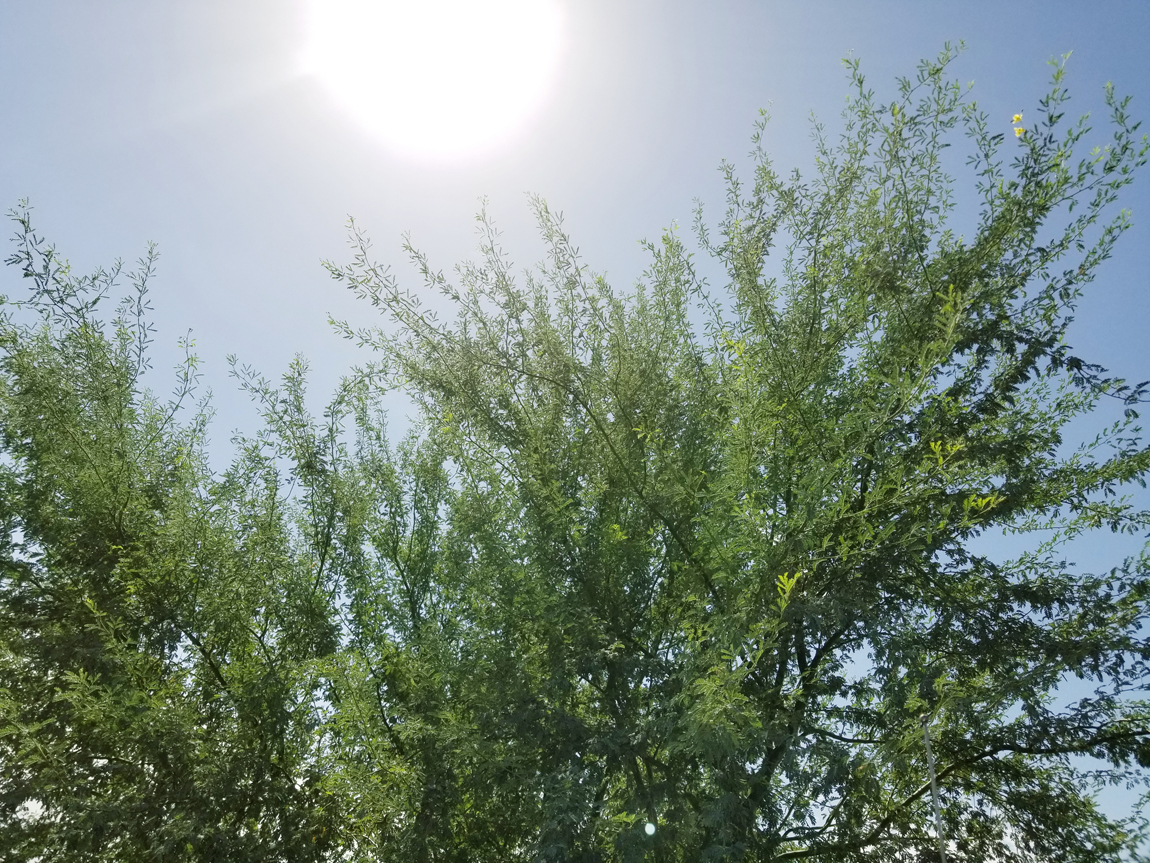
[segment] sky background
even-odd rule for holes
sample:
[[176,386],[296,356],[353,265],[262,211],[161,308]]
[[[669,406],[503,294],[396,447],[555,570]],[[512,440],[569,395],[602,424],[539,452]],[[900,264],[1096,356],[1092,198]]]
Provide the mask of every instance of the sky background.
[[[7,208],[28,197],[38,227],[81,272],[120,258],[133,261],[155,240],[162,258],[151,292],[156,327],[154,389],[169,391],[180,338],[190,329],[216,411],[211,448],[217,469],[229,459],[231,432],[257,430],[256,411],[227,375],[227,353],[276,378],[298,351],[311,361],[314,402],[319,407],[342,373],[370,357],[331,332],[328,315],[370,325],[375,313],[327,277],[320,260],[347,261],[345,219],[351,214],[373,239],[378,260],[393,263],[404,285],[421,284],[399,249],[403,231],[445,271],[474,252],[477,200],[485,195],[512,258],[522,268],[541,257],[525,195],[537,192],[560,211],[587,264],[622,289],[634,283],[647,263],[637,241],[656,238],[672,222],[689,227],[696,197],[715,218],[723,206],[720,160],[747,166],[752,125],[760,108],[772,106],[764,146],[780,169],[811,168],[810,113],[834,124],[848,90],[841,57],[858,57],[880,101],[895,97],[894,80],[950,41],[968,44],[952,69],[1006,134],[1018,109],[1033,119],[1049,78],[1048,59],[1070,52],[1071,113],[1092,111],[1102,128],[1104,83],[1133,96],[1132,115],[1150,119],[1150,2],[708,2],[589,0],[563,3],[557,69],[543,102],[513,138],[478,157],[444,162],[414,159],[383,147],[302,65],[307,20],[302,5],[285,0],[74,2],[0,0],[0,202]],[[1083,302],[1070,340],[1080,354],[1138,381],[1150,377],[1146,324],[1150,319],[1150,178],[1143,176],[1123,198],[1135,223]],[[24,292],[14,269],[0,271],[0,293]]]

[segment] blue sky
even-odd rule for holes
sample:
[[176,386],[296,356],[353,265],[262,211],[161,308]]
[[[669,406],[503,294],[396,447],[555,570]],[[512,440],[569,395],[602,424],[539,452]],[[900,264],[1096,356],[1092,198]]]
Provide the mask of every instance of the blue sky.
[[[225,454],[231,429],[253,429],[256,413],[225,376],[228,352],[274,376],[300,351],[313,363],[316,401],[361,354],[330,332],[328,314],[365,321],[373,314],[325,276],[319,261],[346,255],[344,221],[353,214],[408,285],[419,286],[398,248],[403,230],[445,270],[473,251],[476,202],[485,195],[515,261],[524,267],[540,256],[524,195],[537,192],[565,214],[567,226],[589,265],[621,288],[633,283],[645,265],[637,240],[655,237],[674,220],[689,226],[694,197],[717,212],[723,198],[717,166],[722,158],[744,163],[757,110],[770,104],[773,118],[764,143],[781,168],[810,166],[809,113],[834,121],[847,91],[841,57],[858,56],[880,96],[893,93],[893,80],[951,39],[969,45],[954,67],[957,78],[975,83],[975,96],[1007,130],[1012,112],[1035,107],[1048,79],[1047,59],[1070,51],[1071,110],[1099,110],[1105,81],[1132,95],[1135,116],[1150,117],[1150,4],[1114,2],[806,3],[565,2],[559,68],[544,102],[515,139],[480,158],[450,163],[415,161],[384,148],[299,67],[306,26],[302,5],[289,2],[18,2],[0,1],[0,203],[31,199],[39,226],[82,271],[118,258],[133,260],[154,240],[162,255],[154,287],[157,389],[177,357],[176,340],[191,329],[218,412],[213,437]],[[1150,364],[1141,333],[1150,305],[1144,286],[1150,267],[1150,184],[1141,180],[1125,198],[1136,223],[1080,311],[1075,347],[1134,378]],[[9,292],[21,290],[6,271],[0,283]]]
[[[347,368],[368,358],[330,331],[328,315],[371,324],[372,312],[327,278],[320,260],[346,258],[344,219],[351,214],[372,235],[377,253],[414,289],[419,283],[398,248],[404,231],[444,269],[471,255],[478,198],[486,195],[513,258],[524,267],[540,256],[525,195],[538,192],[561,211],[588,264],[622,289],[635,281],[646,263],[637,241],[655,237],[673,221],[689,226],[695,197],[717,214],[722,201],[719,160],[745,164],[757,110],[770,104],[773,118],[763,143],[781,169],[810,167],[809,114],[834,122],[847,91],[841,57],[857,56],[880,98],[893,97],[895,76],[912,74],[918,59],[935,55],[945,41],[966,40],[967,49],[952,68],[959,79],[974,82],[974,96],[1008,132],[1011,113],[1035,109],[1050,75],[1045,61],[1070,51],[1071,112],[1093,111],[1101,122],[1105,81],[1133,97],[1132,114],[1150,120],[1150,2],[683,2],[663,0],[561,2],[562,22],[556,73],[538,109],[506,144],[475,158],[451,161],[417,160],[382,146],[300,63],[307,27],[302,5],[285,0],[82,2],[0,0],[0,204],[30,198],[38,226],[80,270],[141,255],[148,240],[160,244],[160,272],[152,287],[156,330],[154,387],[166,393],[180,337],[191,329],[217,412],[212,445],[222,467],[232,430],[255,431],[257,413],[226,376],[228,353],[275,377],[298,351],[311,361],[317,406]],[[1081,305],[1071,340],[1082,355],[1137,380],[1150,377],[1145,325],[1150,319],[1150,178],[1142,177],[1124,198],[1135,223]],[[0,290],[13,294],[23,290],[11,270],[0,272]]]

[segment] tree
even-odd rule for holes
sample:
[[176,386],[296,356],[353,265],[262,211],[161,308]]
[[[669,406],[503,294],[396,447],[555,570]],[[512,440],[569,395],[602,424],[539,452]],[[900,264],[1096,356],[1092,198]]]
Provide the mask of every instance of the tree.
[[[1075,163],[1089,125],[1065,126],[1062,64],[1035,124],[1006,139],[946,75],[950,49],[881,104],[851,63],[852,94],[837,143],[817,126],[815,178],[778,176],[756,138],[751,183],[727,165],[728,211],[715,229],[696,219],[699,246],[727,271],[725,291],[708,290],[675,231],[650,246],[652,265],[634,292],[618,293],[584,267],[555,214],[535,201],[548,261],[518,284],[489,220],[480,214],[481,263],[460,265],[454,284],[411,247],[412,259],[457,313],[443,324],[371,257],[367,239],[353,229],[354,260],[328,269],[387,316],[384,328],[338,327],[380,357],[346,379],[319,422],[306,412],[302,360],[276,386],[245,367],[234,372],[262,407],[265,425],[221,478],[210,474],[203,453],[204,414],[176,423],[196,373],[190,359],[166,408],[139,386],[147,337],[142,289],[106,335],[94,311],[110,279],[75,280],[24,225],[15,261],[32,280],[39,327],[4,318],[0,363],[6,539],[0,585],[0,842],[13,859],[520,860],[928,860],[941,853],[931,811],[932,773],[950,861],[1116,860],[1137,853],[1147,821],[1106,819],[1090,797],[1096,780],[1144,782],[1150,762],[1146,551],[1096,575],[1063,561],[1066,544],[1094,529],[1142,535],[1150,517],[1122,494],[1150,468],[1136,413],[1147,392],[1076,356],[1067,341],[1074,307],[1128,222],[1110,209],[1148,153],[1122,101],[1106,90],[1115,134],[1108,146]],[[958,234],[948,147],[966,140],[981,210],[969,240]],[[393,449],[379,410],[384,391],[399,386],[415,398],[421,419],[415,434]],[[977,538],[1003,531],[1034,538],[1030,550],[1008,561],[977,551]],[[1069,674],[1095,680],[1094,695],[1064,706],[1051,696]],[[1113,402],[1123,414],[1080,447],[1070,433]],[[1104,760],[1103,770],[1085,770],[1080,755]]]
[[328,850],[326,812],[316,805],[317,783],[307,767],[316,685],[308,663],[334,646],[334,625],[322,595],[310,591],[311,560],[291,547],[279,478],[260,441],[247,442],[242,457],[224,477],[211,477],[202,452],[208,415],[204,403],[183,426],[176,417],[198,378],[195,358],[188,355],[169,403],[142,389],[148,343],[146,286],[154,270],[155,251],[142,260],[109,327],[99,319],[99,305],[116,292],[121,266],[79,278],[32,229],[27,209],[16,212],[18,249],[9,260],[30,280],[32,295],[0,318],[0,440],[3,444],[0,555],[0,855],[6,860],[317,860]]
[[[853,94],[837,144],[816,127],[817,176],[780,178],[756,140],[754,180],[747,188],[728,166],[729,208],[713,239],[699,216],[699,243],[726,268],[728,293],[707,293],[679,236],[665,235],[637,292],[622,296],[587,271],[546,205],[535,202],[549,262],[520,287],[484,219],[481,264],[461,266],[454,285],[413,251],[428,284],[452,302],[457,320],[441,325],[372,258],[359,233],[353,263],[330,271],[389,315],[393,328],[343,332],[383,353],[383,368],[416,397],[455,478],[436,582],[422,589],[438,612],[420,618],[455,655],[436,662],[453,723],[435,765],[453,795],[419,803],[446,859],[505,859],[517,851],[544,859],[911,860],[933,855],[924,721],[932,742],[950,859],[1115,859],[1135,830],[1098,815],[1075,753],[1108,760],[1113,779],[1150,762],[1150,714],[1145,700],[1147,586],[1145,553],[1101,574],[1078,574],[1058,556],[1061,544],[1095,528],[1144,533],[1149,517],[1117,494],[1125,483],[1144,483],[1150,453],[1139,438],[1136,406],[1144,393],[1075,356],[1065,338],[1076,301],[1126,225],[1126,214],[1104,215],[1147,152],[1121,102],[1108,90],[1114,140],[1075,166],[1071,152],[1089,131],[1084,120],[1064,131],[1062,64],[1035,123],[1008,142],[945,75],[949,51],[879,104],[852,63]],[[965,132],[982,209],[969,241],[947,226],[956,200],[944,166],[945,148]],[[1114,396],[1126,406],[1124,417],[1079,449],[1063,438],[1070,422]],[[998,562],[970,549],[976,536],[1000,530],[1039,537],[1031,552]],[[1057,711],[1050,693],[1068,674],[1096,679],[1096,694]],[[786,243],[778,278],[766,273],[776,239]],[[1005,144],[1018,145],[1009,173],[1003,167]]]

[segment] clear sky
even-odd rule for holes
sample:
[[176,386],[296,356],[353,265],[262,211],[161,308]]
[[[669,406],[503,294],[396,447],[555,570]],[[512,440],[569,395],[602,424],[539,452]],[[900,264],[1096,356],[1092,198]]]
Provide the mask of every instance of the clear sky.
[[[756,112],[770,103],[773,118],[764,142],[780,168],[811,166],[808,114],[834,121],[847,91],[841,57],[858,56],[880,99],[893,97],[895,75],[911,75],[919,58],[935,56],[945,41],[965,40],[968,48],[952,68],[1007,133],[1014,111],[1035,109],[1050,76],[1046,60],[1070,51],[1071,112],[1092,111],[1101,122],[1105,81],[1133,97],[1132,114],[1150,120],[1150,2],[1034,2],[681,2],[677,0],[559,0],[528,46],[476,19],[448,34],[471,67],[420,66],[419,40],[378,37],[392,64],[378,88],[339,95],[332,86],[357,74],[357,67],[332,68],[374,44],[370,24],[344,32],[292,0],[203,1],[0,0],[0,204],[30,198],[38,226],[81,271],[120,258],[133,261],[153,239],[162,253],[154,285],[156,389],[167,392],[178,338],[191,329],[217,411],[213,451],[226,460],[231,430],[255,431],[256,414],[226,375],[225,355],[232,353],[273,377],[300,351],[311,361],[317,405],[348,367],[367,358],[330,331],[328,314],[368,324],[373,313],[328,279],[319,261],[346,258],[344,219],[351,214],[372,235],[378,255],[415,289],[420,284],[398,248],[404,230],[445,270],[472,253],[477,199],[485,195],[515,261],[524,267],[540,256],[524,195],[538,192],[561,211],[588,264],[622,288],[634,282],[645,265],[637,240],[655,237],[673,221],[689,226],[695,197],[717,214],[722,202],[719,160],[745,164]],[[1150,378],[1146,331],[1150,316],[1150,177],[1143,176],[1124,198],[1135,224],[1081,306],[1071,341],[1082,355],[1137,380]],[[396,99],[421,75],[470,97],[419,122],[488,141],[483,149],[460,154],[430,138],[397,138],[362,101]],[[490,80],[479,74],[490,60],[459,33],[500,41],[499,57],[521,58]],[[14,271],[0,272],[0,291],[22,291]],[[317,29],[326,28],[327,63],[316,61]]]
[[[393,262],[412,287],[419,285],[398,249],[403,230],[445,270],[472,252],[477,199],[485,195],[517,263],[526,266],[539,256],[524,194],[538,192],[561,211],[588,264],[622,288],[634,282],[644,264],[637,240],[656,237],[673,220],[689,226],[693,198],[701,198],[716,214],[723,198],[717,167],[723,157],[745,163],[752,123],[760,107],[773,106],[766,144],[780,167],[809,167],[808,115],[835,120],[847,89],[840,58],[858,56],[881,97],[893,93],[893,80],[951,39],[969,45],[953,69],[1007,130],[1012,112],[1034,107],[1048,79],[1047,59],[1070,51],[1071,109],[1099,111],[1105,81],[1134,96],[1134,115],[1150,118],[1150,4],[1143,2],[711,2],[558,0],[558,32],[544,40],[553,58],[529,57],[538,85],[536,107],[510,136],[472,157],[415,158],[357,117],[308,66],[309,20],[304,3],[278,0],[170,2],[0,1],[0,200],[6,208],[29,197],[41,229],[83,271],[118,257],[133,261],[153,239],[162,255],[154,292],[157,367],[164,375],[177,357],[175,340],[190,328],[218,409],[213,438],[224,447],[232,429],[253,430],[255,414],[224,375],[229,352],[275,376],[298,351],[311,360],[317,401],[360,355],[329,330],[327,314],[362,320],[373,314],[325,276],[319,261],[346,256],[344,221],[351,214],[371,233],[380,260]],[[1150,364],[1143,336],[1150,306],[1145,285],[1150,266],[1150,184],[1145,177],[1126,198],[1136,223],[1081,310],[1075,347],[1139,380]],[[393,68],[379,98],[403,84]],[[0,282],[9,293],[22,290],[5,271]],[[470,128],[476,117],[456,107],[453,112]],[[450,69],[464,89],[472,76]]]

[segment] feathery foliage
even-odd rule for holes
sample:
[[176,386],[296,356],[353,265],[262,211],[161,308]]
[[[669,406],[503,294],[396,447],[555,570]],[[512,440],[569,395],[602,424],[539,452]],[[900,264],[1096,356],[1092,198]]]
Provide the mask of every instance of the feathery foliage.
[[[236,376],[261,407],[266,424],[220,477],[205,462],[206,406],[182,419],[197,373],[190,356],[167,404],[145,391],[147,257],[110,327],[96,313],[119,271],[77,279],[33,232],[24,211],[14,263],[32,281],[32,297],[0,321],[0,508],[0,854],[12,860],[873,861],[937,859],[926,740],[933,755],[949,861],[1115,861],[1137,855],[1147,822],[1103,817],[1091,797],[1098,781],[1144,783],[1150,755],[1147,553],[1086,573],[1064,560],[1067,544],[1095,530],[1145,536],[1150,520],[1125,494],[1150,468],[1137,411],[1147,392],[1076,356],[1067,338],[1075,306],[1129,221],[1111,208],[1148,153],[1123,100],[1106,90],[1114,138],[1084,159],[1073,156],[1091,132],[1086,120],[1067,126],[1062,64],[1032,126],[1007,139],[948,76],[949,49],[881,103],[851,63],[852,94],[837,141],[817,126],[815,176],[778,175],[756,137],[751,178],[726,165],[728,210],[715,227],[697,218],[698,243],[727,273],[723,290],[708,289],[676,232],[649,246],[652,264],[636,290],[622,294],[588,271],[546,203],[533,203],[549,254],[538,270],[517,278],[486,215],[480,214],[481,259],[447,278],[412,248],[413,260],[455,313],[444,323],[372,258],[365,238],[353,228],[353,261],[327,268],[386,317],[381,328],[336,327],[378,353],[378,362],[346,379],[320,420],[306,411],[302,359],[276,384],[233,362]],[[421,411],[416,435],[389,444],[380,404],[390,386],[405,389]],[[979,212],[968,237],[957,233],[953,156],[966,147]],[[978,538],[1003,532],[1031,539],[1015,559],[994,559]],[[1073,433],[1116,399],[1124,415],[1083,443]],[[1072,676],[1094,682],[1091,696],[1063,705],[1054,690]]]

